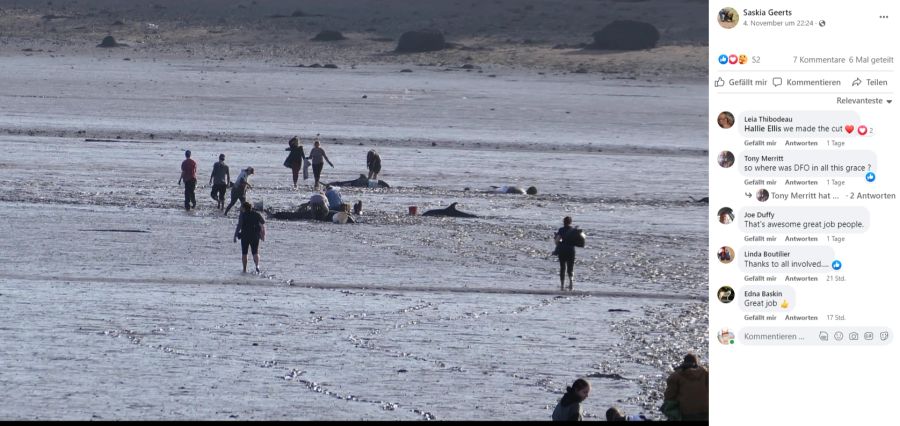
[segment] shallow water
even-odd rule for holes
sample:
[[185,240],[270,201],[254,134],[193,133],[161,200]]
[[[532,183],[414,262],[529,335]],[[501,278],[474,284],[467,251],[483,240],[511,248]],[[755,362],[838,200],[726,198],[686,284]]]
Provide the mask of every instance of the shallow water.
[[[706,206],[687,200],[707,194],[705,133],[698,132],[706,109],[706,88],[598,81],[589,76],[485,75],[425,70],[405,75],[381,68],[349,70],[302,70],[248,63],[136,63],[107,58],[3,58],[0,131],[0,216],[0,302],[6,307],[0,315],[1,418],[206,419],[547,419],[566,382],[591,373],[620,374],[623,380],[598,377],[586,411],[599,417],[610,404],[653,415],[663,377],[688,349],[706,353]],[[363,171],[367,147],[377,144],[391,190],[343,189],[345,202],[363,201],[365,212],[358,225],[270,221],[262,251],[264,276],[240,274],[238,245],[231,241],[237,213],[226,218],[214,210],[205,183],[217,154],[225,152],[234,178],[241,167],[256,167],[250,199],[278,210],[294,208],[308,197],[310,189],[290,190],[290,171],[281,166],[288,135],[322,132],[335,169],[326,168],[324,181],[353,179]],[[572,215],[589,236],[588,246],[578,252],[576,295],[554,294],[557,269],[550,239],[563,215]],[[199,210],[184,213],[178,175],[186,147],[200,165]],[[480,219],[407,217],[407,207],[440,208],[454,202]],[[488,193],[491,184],[538,187],[535,197]]]

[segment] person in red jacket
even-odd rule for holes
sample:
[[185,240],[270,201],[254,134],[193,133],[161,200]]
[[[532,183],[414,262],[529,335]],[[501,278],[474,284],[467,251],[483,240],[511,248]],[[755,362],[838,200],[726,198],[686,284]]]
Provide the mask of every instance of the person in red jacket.
[[179,186],[184,182],[185,210],[189,210],[196,207],[196,203],[195,192],[197,180],[197,165],[195,161],[191,159],[191,151],[186,149],[185,154],[186,159],[181,163],[181,176],[179,180]]

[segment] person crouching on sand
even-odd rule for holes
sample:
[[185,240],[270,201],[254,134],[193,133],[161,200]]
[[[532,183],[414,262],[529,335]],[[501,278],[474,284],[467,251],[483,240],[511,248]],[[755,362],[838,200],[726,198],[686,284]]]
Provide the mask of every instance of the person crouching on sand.
[[683,361],[666,380],[666,389],[664,395],[664,403],[660,410],[671,420],[702,421],[708,420],[709,396],[709,373],[707,368],[700,365],[699,358],[694,354],[690,353],[685,356]]
[[591,388],[590,384],[586,379],[580,378],[574,382],[572,386],[567,388],[565,395],[561,398],[558,404],[554,410],[552,416],[552,421],[582,421],[583,417],[581,404],[589,395]]

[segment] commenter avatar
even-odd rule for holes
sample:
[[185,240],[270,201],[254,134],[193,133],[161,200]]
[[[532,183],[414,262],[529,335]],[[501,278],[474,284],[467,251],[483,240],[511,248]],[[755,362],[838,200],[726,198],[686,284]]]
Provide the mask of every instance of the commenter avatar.
[[724,246],[719,249],[717,256],[721,263],[726,264],[730,263],[734,260],[735,254],[734,250],[730,247]]
[[739,21],[739,15],[737,10],[731,7],[726,7],[721,9],[718,13],[717,20],[719,24],[722,28],[729,29],[733,28],[737,26]]
[[717,123],[721,128],[726,129],[730,129],[734,125],[735,121],[735,117],[731,112],[727,111],[723,111],[718,115],[717,119]]
[[729,207],[724,207],[719,210],[717,214],[719,222],[723,224],[729,224],[733,222],[734,216],[733,209]]
[[717,160],[718,164],[724,168],[730,168],[735,162],[735,155],[731,152],[726,150],[719,153]]

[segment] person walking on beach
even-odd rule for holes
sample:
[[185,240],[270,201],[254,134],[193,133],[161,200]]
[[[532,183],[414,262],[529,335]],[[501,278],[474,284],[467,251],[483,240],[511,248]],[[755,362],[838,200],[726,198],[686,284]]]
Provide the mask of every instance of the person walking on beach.
[[220,153],[218,162],[214,163],[208,184],[212,187],[211,196],[217,203],[217,209],[222,210],[225,206],[225,194],[229,184],[231,181],[229,169],[225,162],[225,155]]
[[179,186],[184,182],[184,200],[185,210],[189,211],[192,208],[196,208],[196,203],[195,192],[197,180],[197,165],[195,161],[191,159],[191,151],[186,149],[185,154],[186,159],[181,163],[181,175],[179,179]]
[[591,388],[590,384],[586,379],[580,378],[574,382],[572,386],[568,387],[566,393],[559,401],[552,414],[552,421],[582,421],[583,417],[581,404],[589,395]]
[[663,404],[661,410],[670,420],[701,421],[708,421],[709,401],[709,373],[707,368],[700,365],[697,355],[690,353],[685,356],[682,364],[667,378]]
[[235,231],[234,238],[234,242],[241,239],[242,260],[243,272],[247,273],[248,251],[252,252],[256,273],[260,272],[259,244],[261,240],[264,240],[264,230],[265,220],[259,212],[253,210],[249,202],[243,201],[239,218]]
[[241,171],[231,190],[231,199],[230,203],[226,208],[224,214],[227,215],[232,206],[239,200],[243,203],[246,202],[246,191],[253,188],[249,181],[250,177],[255,173],[253,167],[249,167],[246,169]]
[[378,179],[378,175],[381,170],[381,158],[379,154],[374,150],[376,149],[372,149],[368,152],[367,157],[368,179]]
[[575,255],[575,245],[565,237],[573,230],[571,217],[567,216],[563,220],[563,225],[554,236],[554,240],[556,243],[556,248],[555,253],[558,257],[560,268],[559,277],[560,279],[561,291],[565,291],[565,279],[567,274],[569,279],[569,291],[573,290],[573,283]]
[[315,140],[314,147],[310,152],[309,158],[312,164],[314,177],[314,189],[318,189],[319,183],[320,183],[321,173],[324,166],[324,162],[327,162],[332,168],[334,167],[328,158],[325,152],[321,147],[319,140]]
[[[289,147],[284,150],[290,151],[284,162],[284,166],[288,167],[292,170],[293,188],[296,189],[300,171],[304,164],[305,158],[304,148],[299,144],[299,139],[295,136],[289,140]],[[305,172],[304,174],[304,179],[308,178]]]

